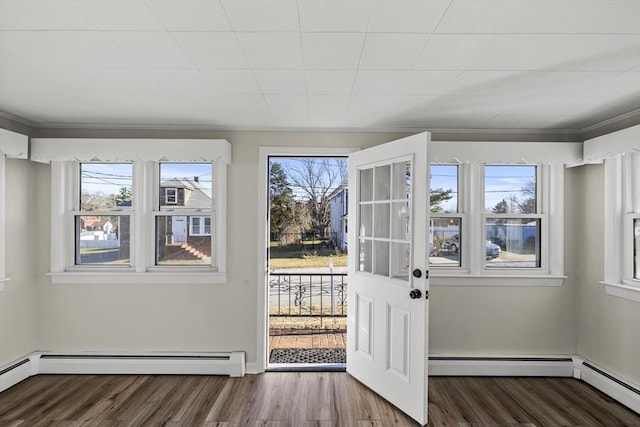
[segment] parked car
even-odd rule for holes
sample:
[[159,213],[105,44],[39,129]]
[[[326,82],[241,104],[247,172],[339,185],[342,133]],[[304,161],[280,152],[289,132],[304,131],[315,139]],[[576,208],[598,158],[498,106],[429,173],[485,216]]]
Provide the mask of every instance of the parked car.
[[[443,242],[441,246],[443,250],[446,250],[451,252],[458,253],[460,248],[460,244],[459,235],[457,234],[452,236],[450,240]],[[501,249],[499,245],[495,244],[488,240],[486,242],[486,259],[493,259],[499,257],[501,253]]]

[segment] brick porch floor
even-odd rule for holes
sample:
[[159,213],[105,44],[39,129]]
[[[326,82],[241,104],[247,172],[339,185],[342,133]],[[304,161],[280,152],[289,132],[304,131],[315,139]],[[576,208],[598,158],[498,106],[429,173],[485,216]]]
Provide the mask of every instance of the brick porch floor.
[[346,333],[342,332],[332,332],[328,331],[327,333],[298,334],[286,335],[273,335],[269,337],[269,352],[275,348],[346,348]]

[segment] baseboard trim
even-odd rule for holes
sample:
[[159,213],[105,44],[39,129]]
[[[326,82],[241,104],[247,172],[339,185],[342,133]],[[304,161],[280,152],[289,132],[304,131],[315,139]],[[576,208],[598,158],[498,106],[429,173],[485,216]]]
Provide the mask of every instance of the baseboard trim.
[[573,361],[571,357],[502,357],[450,356],[429,356],[429,376],[535,376],[568,377],[573,376]]
[[577,357],[577,365],[579,365],[579,378],[637,413],[640,414],[640,386],[636,385],[625,379],[608,371],[592,362]]
[[0,392],[12,387],[33,375],[32,372],[31,360],[27,357],[0,369]]

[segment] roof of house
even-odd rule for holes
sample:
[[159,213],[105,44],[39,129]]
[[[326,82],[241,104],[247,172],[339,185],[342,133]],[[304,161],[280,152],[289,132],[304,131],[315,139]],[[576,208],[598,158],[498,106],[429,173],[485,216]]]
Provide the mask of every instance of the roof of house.
[[184,179],[171,179],[163,181],[160,183],[161,188],[182,188],[190,190],[186,196],[184,207],[190,209],[207,209],[212,207],[212,200],[211,191],[203,186],[200,182],[190,179],[182,178]]

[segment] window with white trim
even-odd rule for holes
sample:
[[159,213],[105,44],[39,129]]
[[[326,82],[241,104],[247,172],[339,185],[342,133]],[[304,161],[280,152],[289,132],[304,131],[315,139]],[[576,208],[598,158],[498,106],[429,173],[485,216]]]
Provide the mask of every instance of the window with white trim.
[[230,144],[223,140],[139,140],[35,139],[32,148],[32,160],[51,162],[52,186],[52,225],[51,275],[53,283],[224,283],[226,279],[225,237],[226,168],[230,160]]
[[559,286],[564,280],[564,170],[566,164],[576,164],[582,157],[582,145],[578,143],[436,142],[432,142],[429,152],[431,204],[429,237],[431,278],[434,285],[544,286]]

